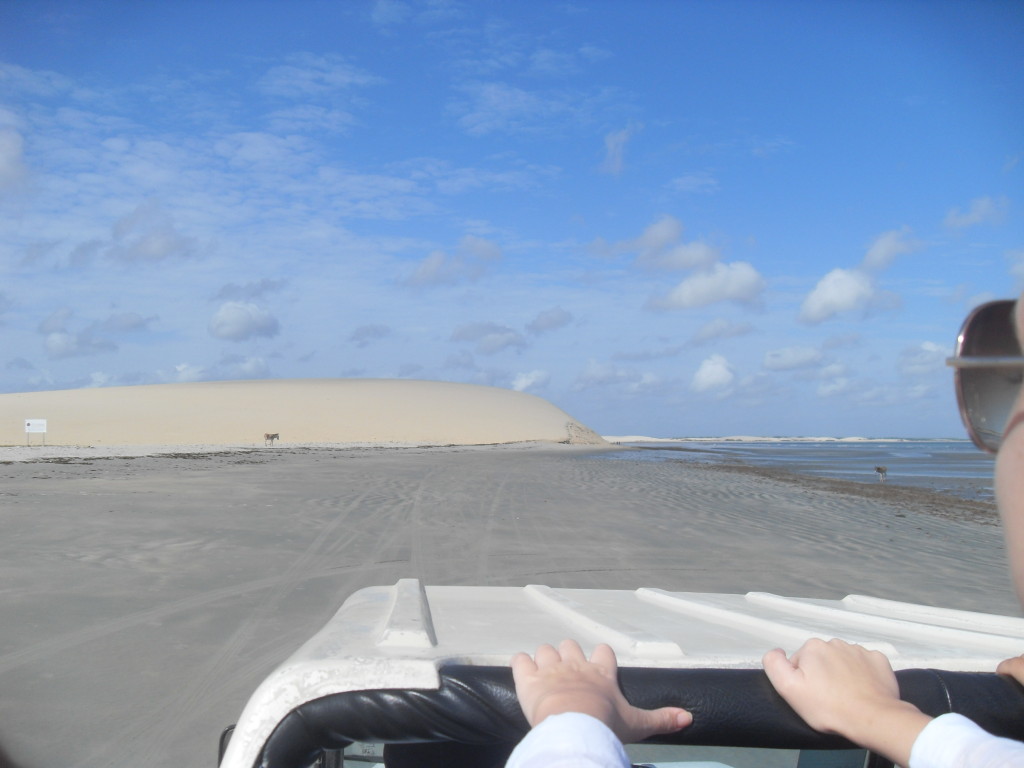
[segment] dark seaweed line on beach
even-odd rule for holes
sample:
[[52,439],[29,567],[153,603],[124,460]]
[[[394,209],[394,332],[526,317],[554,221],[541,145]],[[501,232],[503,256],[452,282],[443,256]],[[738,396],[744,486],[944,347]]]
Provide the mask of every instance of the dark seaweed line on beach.
[[717,472],[748,475],[817,491],[857,497],[901,507],[909,511],[931,514],[948,519],[991,525],[999,525],[998,510],[994,502],[965,499],[950,493],[889,483],[872,484],[800,474],[777,468],[757,467],[745,464],[698,462],[682,460],[669,460],[688,466],[698,465],[703,469]]

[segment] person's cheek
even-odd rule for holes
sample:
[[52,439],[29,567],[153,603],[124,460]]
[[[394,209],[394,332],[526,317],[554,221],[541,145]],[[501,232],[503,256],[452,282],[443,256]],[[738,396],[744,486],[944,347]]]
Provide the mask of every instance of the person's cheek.
[[[995,475],[995,486],[997,502],[1003,523],[1006,545],[1013,578],[1019,600],[1024,606],[1024,388],[1011,411],[996,460]],[[1018,340],[1024,348],[1024,293],[1016,303],[1014,315]]]
[[[1008,556],[1018,597],[1024,606],[1024,422],[1018,421],[1005,435],[996,459],[995,480],[997,502],[1003,523]],[[1024,413],[1024,396],[1018,400],[1014,413]]]

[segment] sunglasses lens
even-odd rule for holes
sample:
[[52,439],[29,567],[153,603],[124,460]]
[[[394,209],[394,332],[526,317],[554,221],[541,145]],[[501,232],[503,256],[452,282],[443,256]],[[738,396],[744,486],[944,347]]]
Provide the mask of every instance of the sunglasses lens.
[[986,449],[993,452],[997,451],[1001,442],[1004,427],[1008,421],[1012,407],[1021,386],[1021,371],[985,369],[960,371],[964,412],[968,430],[972,432],[972,437]]
[[[963,420],[972,438],[980,447],[993,452],[997,451],[1002,439],[1003,430],[1021,386],[1023,369],[1019,367],[992,366],[987,368],[982,364],[977,367],[957,369],[957,388]],[[984,358],[989,357],[1010,358],[1022,356],[1013,325],[1014,301],[1000,301],[984,305],[976,310],[965,323],[958,341],[958,356],[966,358]]]

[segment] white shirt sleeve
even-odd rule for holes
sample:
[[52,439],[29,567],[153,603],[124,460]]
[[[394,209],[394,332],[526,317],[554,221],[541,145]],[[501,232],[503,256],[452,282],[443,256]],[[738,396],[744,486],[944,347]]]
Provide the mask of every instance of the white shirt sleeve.
[[580,713],[567,712],[549,717],[530,731],[516,747],[506,764],[506,768],[630,768],[630,762],[620,741],[610,729],[596,718]]
[[930,722],[919,735],[913,744],[908,768],[1021,768],[1024,764],[1024,743],[992,735],[964,716],[951,713],[939,716]]

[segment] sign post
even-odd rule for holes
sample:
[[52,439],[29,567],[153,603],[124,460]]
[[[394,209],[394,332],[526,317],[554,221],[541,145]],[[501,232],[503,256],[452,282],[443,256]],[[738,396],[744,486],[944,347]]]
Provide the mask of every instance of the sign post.
[[31,434],[43,434],[42,442],[45,446],[45,435],[47,431],[47,419],[25,419],[25,428],[27,445],[31,445]]

